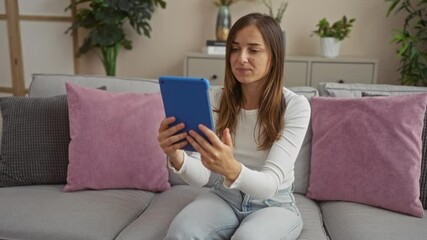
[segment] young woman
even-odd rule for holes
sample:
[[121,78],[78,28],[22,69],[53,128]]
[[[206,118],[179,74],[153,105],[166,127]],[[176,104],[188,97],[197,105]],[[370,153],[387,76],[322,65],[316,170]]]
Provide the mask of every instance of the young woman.
[[[293,196],[294,164],[304,138],[310,118],[310,105],[305,97],[298,95],[283,87],[284,63],[284,52],[281,27],[272,18],[263,14],[253,13],[242,17],[232,27],[226,45],[226,66],[224,88],[215,90],[211,94],[216,126],[216,133],[200,124],[199,129],[208,137],[208,141],[194,131],[177,134],[184,126],[183,122],[168,129],[168,125],[176,120],[172,117],[167,118],[161,122],[158,139],[161,147],[168,157],[170,166],[190,185],[202,186],[207,183],[212,172],[219,174],[211,191],[202,194],[180,212],[171,223],[165,239],[241,239],[245,240],[256,239],[296,239],[300,234],[303,224]],[[194,154],[188,156],[181,148],[189,143],[198,151]]]

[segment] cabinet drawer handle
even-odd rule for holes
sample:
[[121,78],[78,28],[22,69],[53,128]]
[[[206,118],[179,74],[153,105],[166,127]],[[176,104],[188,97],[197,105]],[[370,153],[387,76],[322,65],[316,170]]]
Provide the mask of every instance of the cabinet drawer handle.
[[215,80],[219,77],[215,74],[213,75],[212,75],[211,79],[214,80]]

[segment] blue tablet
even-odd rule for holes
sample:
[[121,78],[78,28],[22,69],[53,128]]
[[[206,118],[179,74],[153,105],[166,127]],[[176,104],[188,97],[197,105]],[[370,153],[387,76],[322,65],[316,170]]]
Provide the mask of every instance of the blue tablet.
[[[173,124],[184,122],[185,126],[182,132],[187,132],[190,130],[194,130],[206,138],[206,136],[197,128],[198,124],[202,124],[213,130],[213,124],[210,100],[209,95],[209,89],[210,85],[208,80],[204,78],[200,78],[176,76],[161,76],[159,79],[160,88],[164,106],[166,117],[174,116],[176,120]],[[188,151],[196,151],[190,144],[188,144],[182,149]]]

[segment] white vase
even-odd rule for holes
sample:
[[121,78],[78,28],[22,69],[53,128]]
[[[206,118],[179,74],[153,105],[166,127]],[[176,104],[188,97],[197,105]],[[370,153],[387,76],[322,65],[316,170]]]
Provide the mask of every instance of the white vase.
[[320,38],[321,43],[321,47],[322,55],[325,57],[334,58],[338,56],[339,56],[342,41],[336,38],[328,37],[323,37],[325,38]]

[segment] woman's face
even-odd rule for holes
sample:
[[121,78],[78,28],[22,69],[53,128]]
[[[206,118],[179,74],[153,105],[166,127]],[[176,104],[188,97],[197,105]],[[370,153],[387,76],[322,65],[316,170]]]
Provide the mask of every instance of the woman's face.
[[261,33],[255,25],[250,25],[238,31],[232,43],[230,54],[230,63],[233,75],[242,84],[263,83],[266,79],[266,77],[270,69],[270,53],[262,37]]

